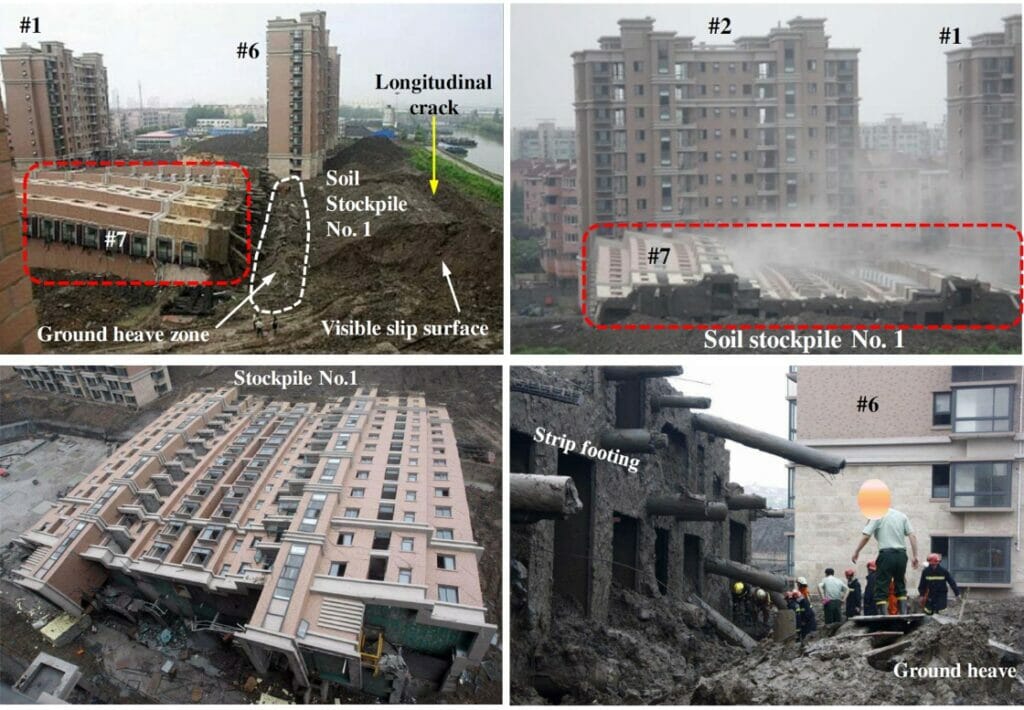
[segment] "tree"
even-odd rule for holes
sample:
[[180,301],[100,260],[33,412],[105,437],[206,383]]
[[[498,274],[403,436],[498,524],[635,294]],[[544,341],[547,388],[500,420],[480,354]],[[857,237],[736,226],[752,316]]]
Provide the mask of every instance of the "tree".
[[541,267],[539,258],[540,254],[540,246],[539,242],[533,239],[513,239],[510,241],[511,247],[511,251],[512,269],[513,273],[535,273],[541,271]]
[[185,126],[189,128],[195,127],[197,120],[201,118],[227,118],[225,110],[221,107],[198,105],[187,109],[185,116]]
[[249,111],[243,113],[241,118],[243,125],[250,124],[256,122],[256,115]]
[[514,219],[517,217],[521,218],[524,211],[524,193],[522,187],[517,183],[513,183],[511,193],[511,213]]

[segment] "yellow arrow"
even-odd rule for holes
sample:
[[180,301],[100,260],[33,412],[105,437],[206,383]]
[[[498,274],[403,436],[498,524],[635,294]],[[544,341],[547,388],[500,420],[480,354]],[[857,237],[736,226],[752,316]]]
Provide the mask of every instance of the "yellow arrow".
[[436,194],[439,182],[437,179],[437,143],[436,120],[436,116],[432,116],[432,178],[429,182],[431,188],[432,194]]

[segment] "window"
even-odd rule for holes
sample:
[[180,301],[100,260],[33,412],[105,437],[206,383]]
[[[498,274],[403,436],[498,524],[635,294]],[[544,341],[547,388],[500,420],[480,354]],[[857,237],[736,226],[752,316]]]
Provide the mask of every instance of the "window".
[[379,507],[377,517],[380,520],[393,520],[394,516],[395,506],[392,504],[382,504]]
[[397,485],[391,484],[384,484],[382,491],[381,498],[387,500],[393,500],[397,498]]
[[437,528],[434,537],[437,539],[451,540],[454,539],[454,533],[453,529],[449,528]]
[[411,490],[406,492],[405,497],[405,501],[410,502],[414,502],[417,498],[417,494],[415,490]]
[[439,555],[437,557],[437,565],[438,569],[449,570],[456,570],[456,558],[452,555]]
[[932,464],[932,489],[931,498],[949,498],[950,492],[950,464]]
[[1012,485],[1010,461],[1002,462],[958,462],[951,465],[952,491],[951,508],[1010,508]]
[[935,392],[933,395],[933,412],[932,416],[933,422],[933,426],[949,426],[951,423],[951,398],[952,396],[950,392]]
[[346,508],[344,512],[344,517],[349,518],[358,518],[360,511],[358,508]]
[[452,508],[447,506],[435,506],[435,516],[443,518],[452,518]]
[[1011,421],[1011,406],[1013,385],[1004,386],[976,387],[957,388],[953,392],[953,431],[958,432],[974,433],[993,432],[1009,432]]
[[299,528],[303,532],[313,532],[316,528],[321,512],[326,500],[326,494],[319,493],[313,495]]
[[414,473],[409,473],[407,476],[407,482],[411,482],[414,483],[418,481],[418,474]]
[[972,382],[989,381],[1014,380],[1013,366],[958,366],[952,368],[952,373],[951,380],[956,383],[961,382]]
[[374,532],[373,545],[372,544],[373,549],[382,550],[386,550],[390,548],[391,531],[378,531],[380,530]]
[[414,549],[414,538],[402,537],[400,549],[404,552],[412,552]]
[[354,533],[348,532],[339,533],[337,540],[337,544],[344,546],[352,546],[354,539]]
[[438,598],[440,601],[457,604],[459,601],[458,587],[447,585],[438,585]]
[[371,556],[369,564],[367,579],[377,581],[385,581],[388,562],[388,557]]
[[351,488],[351,497],[357,498],[361,498],[365,497],[365,488]]
[[971,584],[1010,584],[1010,537],[932,537],[932,550],[940,552],[944,545],[949,552],[945,556],[946,566],[960,585]]
[[367,480],[369,477],[369,471],[365,470],[360,470],[362,471],[357,471],[356,475],[356,479],[361,480]]
[[450,488],[441,488],[439,487],[434,489],[435,493],[435,497],[450,498]]
[[409,568],[400,568],[399,573],[398,582],[401,584],[412,584],[412,570]]
[[347,562],[330,562],[329,576],[344,577],[346,570],[347,566]]
[[415,522],[416,516],[415,512],[405,512],[403,518],[403,522],[410,523]]
[[307,550],[307,545],[293,544],[286,558],[273,595],[275,599],[290,600]]

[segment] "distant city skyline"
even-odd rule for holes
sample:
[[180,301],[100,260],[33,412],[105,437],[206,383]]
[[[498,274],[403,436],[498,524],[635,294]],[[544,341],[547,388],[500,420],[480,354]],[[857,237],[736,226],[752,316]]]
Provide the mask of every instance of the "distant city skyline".
[[[617,35],[619,19],[650,17],[655,20],[655,29],[694,37],[695,44],[732,45],[731,37],[708,34],[707,21],[712,16],[729,16],[732,21],[732,37],[760,36],[798,16],[825,18],[830,47],[859,48],[859,123],[881,123],[889,114],[898,114],[907,122],[941,123],[946,113],[946,51],[970,46],[970,36],[1003,30],[1002,17],[1021,13],[1020,4],[908,5],[830,5],[821,10],[807,5],[782,6],[777,4],[716,6],[619,4],[615,5],[514,5],[511,14],[511,126],[518,128],[535,126],[541,119],[554,120],[558,126],[575,126],[572,52],[597,48],[599,36]],[[938,31],[945,26],[960,27],[961,46],[939,44]]]
[[[297,17],[300,12],[325,9],[332,43],[341,50],[341,104],[371,105],[394,102],[395,93],[374,90],[374,75],[405,76],[465,74],[474,75],[492,74],[491,91],[447,92],[424,92],[415,96],[416,103],[452,99],[468,108],[503,107],[503,48],[502,9],[500,5],[476,5],[266,4],[202,5],[202,23],[181,9],[196,6],[160,3],[147,5],[22,3],[7,7],[10,15],[40,17],[40,34],[19,34],[14,23],[4,23],[0,31],[0,47],[36,46],[43,41],[60,41],[77,55],[100,52],[108,72],[111,110],[115,109],[115,90],[122,109],[138,107],[138,84],[141,80],[144,104],[157,98],[160,108],[187,107],[196,104],[248,104],[253,96],[266,96],[266,22],[276,17]],[[256,43],[261,55],[255,59],[237,59],[236,48],[242,42]],[[406,107],[414,96],[399,95],[399,104]]]

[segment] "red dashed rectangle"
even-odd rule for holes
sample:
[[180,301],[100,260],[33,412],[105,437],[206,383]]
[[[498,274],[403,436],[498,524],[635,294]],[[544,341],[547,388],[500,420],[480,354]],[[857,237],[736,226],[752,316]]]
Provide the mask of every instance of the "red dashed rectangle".
[[[962,222],[935,223],[901,222],[890,223],[878,222],[619,222],[591,224],[582,236],[580,254],[581,269],[580,276],[581,311],[585,324],[598,330],[630,331],[691,330],[874,330],[1009,330],[1020,325],[1024,311],[1024,236],[1018,227],[1008,223]],[[1020,307],[1017,318],[1013,322],[1005,324],[878,324],[713,324],[697,323],[675,324],[600,324],[593,321],[588,314],[587,293],[587,241],[592,231],[612,228],[634,229],[715,229],[828,228],[851,229],[928,228],[981,229],[1008,229],[1016,234],[1018,241],[1018,300]]]
[[[43,161],[32,165],[24,174],[22,180],[22,252],[23,270],[33,284],[45,286],[236,286],[249,276],[252,264],[252,185],[249,169],[234,161],[149,161],[141,160],[87,161],[68,161]],[[130,167],[136,166],[152,167],[167,166],[210,167],[232,167],[240,170],[245,178],[246,194],[245,198],[246,214],[245,222],[246,244],[245,268],[241,276],[228,280],[76,280],[46,280],[32,275],[28,259],[29,236],[28,188],[31,172],[41,168],[71,168]]]

